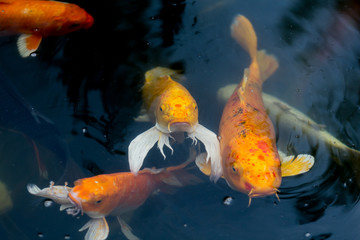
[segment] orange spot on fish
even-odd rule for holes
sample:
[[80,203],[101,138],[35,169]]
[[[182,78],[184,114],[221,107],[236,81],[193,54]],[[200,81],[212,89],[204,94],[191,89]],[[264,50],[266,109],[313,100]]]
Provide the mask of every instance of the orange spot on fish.
[[251,183],[246,182],[245,183],[245,189],[249,191],[254,187],[250,184]]
[[269,148],[268,144],[264,141],[258,141],[257,144],[257,145],[265,154],[269,149]]
[[181,105],[182,104],[175,104],[175,107],[179,107],[180,109]]
[[264,160],[264,156],[263,155],[259,155],[258,157],[260,160]]

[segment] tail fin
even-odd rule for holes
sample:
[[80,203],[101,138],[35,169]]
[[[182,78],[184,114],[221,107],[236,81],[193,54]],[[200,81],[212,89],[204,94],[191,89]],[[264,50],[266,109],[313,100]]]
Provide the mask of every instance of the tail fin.
[[237,15],[239,16],[236,16],[231,26],[231,34],[234,39],[248,52],[253,62],[256,60],[257,50],[257,39],[256,34],[251,23],[250,22],[246,17],[242,15]]
[[273,55],[268,55],[265,50],[261,50],[257,52],[257,59],[260,72],[260,75],[263,82],[273,74],[277,69],[279,65],[277,60],[275,56]]
[[194,185],[198,184],[202,182],[202,180],[190,173],[185,168],[186,166],[194,161],[196,156],[196,152],[193,148],[190,152],[190,156],[189,157],[185,162],[180,165],[166,168],[164,171],[159,174],[160,180],[165,184],[165,188],[160,190],[165,191],[167,186],[181,187],[189,185]]
[[150,82],[155,80],[161,78],[168,76],[171,76],[174,80],[178,80],[182,78],[182,76],[180,73],[180,71],[174,70],[168,68],[162,67],[156,67],[150,70],[145,73],[145,78],[146,82]]
[[[238,15],[234,20],[231,26],[231,32],[232,36],[249,54],[253,63],[257,62],[259,68],[261,81],[264,82],[278,67],[278,63],[275,56],[266,54],[265,50],[257,51],[257,39],[256,34],[250,21],[244,16]],[[247,71],[245,71],[246,77],[249,73]],[[243,85],[246,85],[246,81],[244,81]]]

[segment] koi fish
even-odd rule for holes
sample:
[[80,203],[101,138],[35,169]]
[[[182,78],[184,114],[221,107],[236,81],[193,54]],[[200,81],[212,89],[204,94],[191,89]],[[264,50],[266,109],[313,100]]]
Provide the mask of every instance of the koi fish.
[[256,34],[249,20],[242,15],[238,15],[235,19],[231,26],[232,37],[249,53],[251,60],[249,68],[245,69],[243,79],[237,87],[228,101],[224,109],[219,128],[221,156],[222,161],[223,175],[230,187],[236,190],[247,194],[250,200],[254,197],[276,194],[281,183],[282,171],[286,166],[291,167],[286,175],[296,175],[308,170],[313,165],[314,159],[311,155],[299,155],[296,159],[292,156],[287,157],[285,162],[283,162],[281,167],[280,157],[276,145],[274,128],[270,119],[266,112],[262,98],[262,84],[278,67],[278,63],[275,57],[267,54],[264,50],[258,51]]
[[27,185],[27,189],[30,194],[42,197],[51,199],[55,202],[59,204],[60,204],[60,211],[62,211],[66,209],[74,206],[71,201],[69,201],[68,197],[68,193],[73,189],[69,187],[68,188],[67,183],[63,186],[55,186],[53,181],[51,181],[49,187],[42,189],[41,189],[34,184],[29,184]]
[[[320,143],[324,143],[335,156],[339,156],[342,159],[334,158],[334,160],[338,165],[343,166],[343,161],[350,161],[353,170],[356,176],[360,168],[360,151],[349,147],[333,135],[327,131],[324,126],[316,122],[308,116],[299,110],[279,99],[269,94],[263,93],[263,99],[266,110],[268,113],[270,118],[282,129],[287,129],[299,132],[307,137],[312,142],[314,146]],[[217,99],[222,102],[226,102],[229,98],[236,87],[236,84],[231,84],[217,90]],[[360,178],[358,175],[357,180],[358,187],[360,185]]]
[[189,137],[197,144],[197,139],[203,143],[208,154],[207,161],[211,158],[211,163],[212,173],[210,179],[216,181],[222,174],[219,142],[215,133],[214,133],[198,123],[198,108],[196,102],[186,88],[179,83],[173,80],[171,76],[178,74],[173,70],[161,67],[157,67],[145,73],[145,83],[142,90],[142,96],[147,115],[153,122],[156,122],[155,126],[136,137],[130,144],[128,148],[129,154],[129,161],[130,169],[133,173],[137,173],[141,167],[147,154],[156,142],[158,142],[158,147],[165,159],[166,157],[163,151],[164,144],[173,151],[170,145],[169,138],[173,138],[172,134],[186,132]]
[[75,180],[73,189],[66,186],[56,186],[50,185],[50,187],[41,190],[36,186],[32,184],[28,184],[28,191],[34,195],[51,199],[60,204],[62,210],[66,208],[67,213],[75,216],[80,213],[86,213],[91,219],[79,231],[88,230],[85,236],[85,240],[95,240],[106,239],[109,233],[109,228],[105,218],[109,215],[116,215],[120,224],[124,235],[131,239],[138,239],[132,234],[131,229],[119,216],[142,205],[151,194],[158,189],[165,192],[169,191],[168,187],[182,187],[186,185],[192,185],[200,182],[201,180],[188,172],[183,168],[195,159],[195,153],[194,151],[187,161],[180,165],[163,169],[146,169],[139,171],[137,176],[130,172],[122,172],[118,173],[97,175],[97,176]]
[[91,27],[94,21],[93,17],[77,5],[63,2],[43,0],[0,0],[0,32],[4,31],[8,34],[21,34],[17,42],[19,52],[22,57],[27,57],[32,53],[37,50],[43,37],[63,35],[84,28],[86,29]]

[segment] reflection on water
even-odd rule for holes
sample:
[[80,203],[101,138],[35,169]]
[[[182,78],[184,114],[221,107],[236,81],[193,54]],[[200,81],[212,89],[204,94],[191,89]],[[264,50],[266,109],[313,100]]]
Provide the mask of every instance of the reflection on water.
[[[101,173],[128,171],[127,146],[133,138],[153,124],[133,122],[141,109],[140,91],[145,71],[157,66],[164,66],[183,70],[187,79],[184,84],[199,104],[199,121],[216,133],[224,104],[216,100],[216,90],[227,84],[239,82],[248,62],[247,55],[230,37],[229,26],[234,16],[240,12],[251,20],[258,34],[259,46],[276,55],[280,64],[278,71],[265,83],[264,90],[303,112],[352,149],[360,149],[360,131],[358,123],[360,119],[359,49],[355,41],[359,34],[358,2],[354,1],[300,1],[287,3],[283,1],[180,1],[108,1],[105,5],[92,1],[76,2],[94,16],[95,22],[92,28],[62,37],[48,38],[42,42],[37,57],[22,59],[16,50],[16,37],[6,36],[0,38],[0,71],[7,83],[0,88],[1,112],[0,181],[4,182],[14,205],[0,216],[0,239],[83,239],[84,235],[77,230],[89,220],[85,217],[73,218],[59,211],[56,203],[48,207],[26,192],[26,184],[32,182],[41,187],[47,187],[50,179],[58,184]],[[280,202],[273,196],[254,199],[249,209],[247,196],[230,189],[222,179],[213,184],[195,168],[193,172],[205,181],[200,185],[183,188],[170,195],[161,193],[151,196],[144,204],[125,219],[136,235],[143,239],[331,239],[354,239],[359,235],[360,209],[358,202],[359,192],[359,158],[354,155],[331,148],[322,141],[315,141],[302,131],[275,123],[279,148],[288,153],[307,153],[315,156],[315,164],[309,173],[284,180],[280,188]],[[174,155],[166,151],[167,158],[164,162],[160,153],[154,148],[147,157],[146,167],[161,167],[180,163],[186,159],[191,141],[186,140],[183,145],[174,145]],[[110,239],[124,238],[116,219],[109,217]],[[38,173],[41,165],[46,167],[48,179]],[[230,205],[224,204],[224,198],[232,200]]]

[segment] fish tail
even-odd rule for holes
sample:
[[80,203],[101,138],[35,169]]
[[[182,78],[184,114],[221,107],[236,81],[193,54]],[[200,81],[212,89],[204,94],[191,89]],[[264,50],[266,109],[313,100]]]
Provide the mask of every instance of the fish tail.
[[[247,51],[251,58],[252,62],[249,71],[253,71],[258,68],[260,75],[259,81],[263,82],[269,77],[271,76],[274,71],[278,68],[278,62],[275,57],[275,56],[267,54],[265,50],[257,51],[257,37],[253,27],[250,21],[246,17],[242,15],[238,15],[234,20],[231,26],[231,33],[233,38]],[[245,75],[247,76],[250,74],[246,70]],[[244,81],[244,85],[247,83]]]
[[277,60],[275,56],[273,55],[267,54],[265,50],[261,50],[257,52],[257,60],[260,72],[261,79],[263,82],[267,79],[275,72],[279,65]]
[[247,51],[250,56],[252,61],[256,61],[257,53],[257,37],[253,27],[251,23],[245,16],[241,15],[237,15],[234,20],[231,26],[231,34],[234,39]]
[[187,166],[195,160],[196,154],[195,150],[193,149],[192,148],[189,158],[183,163],[177,166],[169,167],[159,174],[160,179],[163,184],[164,182],[164,188],[160,191],[170,192],[167,190],[169,186],[177,187],[181,187],[189,185],[195,185],[202,182],[199,178],[192,174],[188,172],[188,168],[184,168]]

